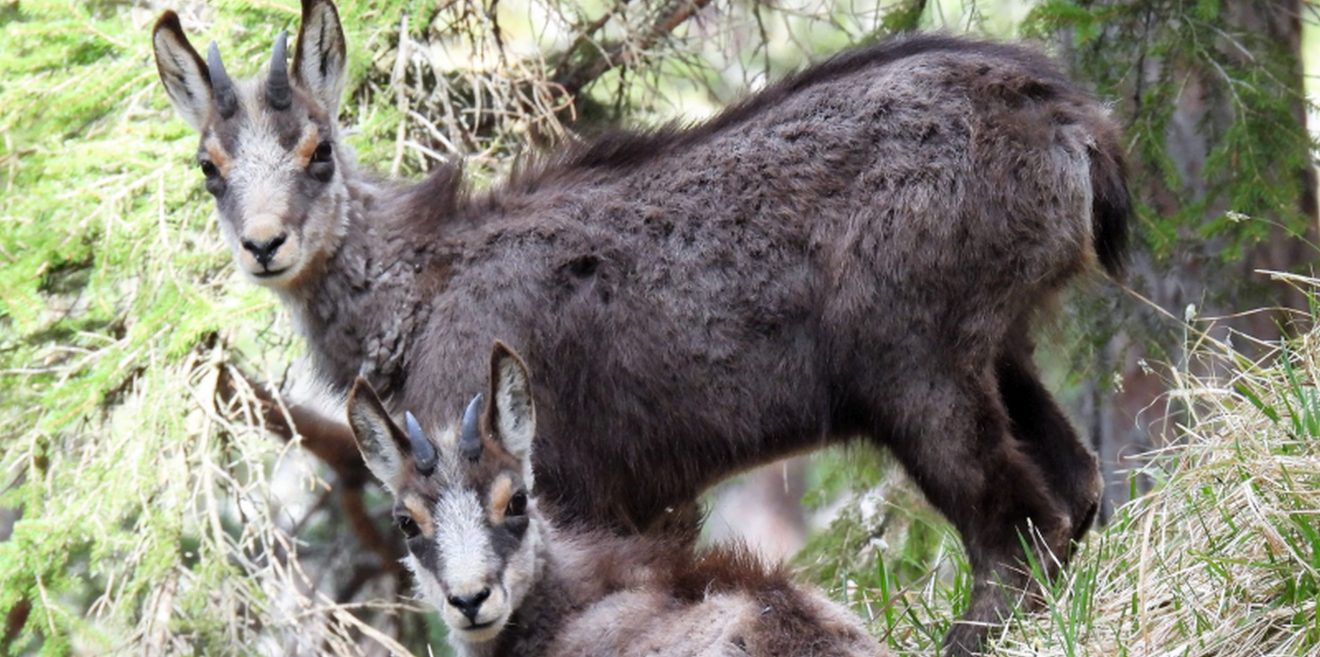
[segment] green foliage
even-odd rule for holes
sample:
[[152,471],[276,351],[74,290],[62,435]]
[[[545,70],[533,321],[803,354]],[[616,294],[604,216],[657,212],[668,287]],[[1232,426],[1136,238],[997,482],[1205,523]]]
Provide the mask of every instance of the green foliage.
[[[191,157],[197,139],[169,108],[151,63],[148,16],[104,3],[28,2],[5,5],[0,18],[0,187],[0,379],[3,489],[0,504],[23,515],[0,547],[0,617],[23,603],[32,607],[11,653],[36,645],[43,655],[109,652],[136,635],[140,646],[206,654],[245,652],[232,638],[252,614],[269,614],[270,589],[254,582],[252,565],[233,560],[234,548],[269,550],[276,535],[255,536],[245,530],[233,504],[267,505],[270,491],[259,490],[276,448],[258,432],[229,432],[206,410],[216,362],[232,343],[251,345],[274,317],[272,299],[233,278]],[[254,70],[268,55],[259,39],[233,38],[239,25],[290,25],[297,17],[296,3],[278,6],[229,3],[209,32],[220,41],[231,70]],[[260,361],[284,363],[292,354],[284,341],[246,350]]]
[[[1260,364],[1247,361],[1225,344],[1206,339],[1197,355],[1217,362],[1218,379],[1196,380],[1170,370],[1172,392],[1190,406],[1178,446],[1165,448],[1147,467],[1158,483],[1153,491],[1118,509],[1108,525],[1090,534],[1062,575],[1050,576],[1043,557],[1032,554],[1026,565],[1042,604],[1034,611],[1019,610],[993,642],[992,654],[1062,657],[1169,654],[1230,657],[1264,654],[1299,655],[1320,652],[1320,629],[1315,612],[1320,600],[1320,429],[1316,416],[1320,404],[1320,335],[1315,331],[1279,345],[1277,355]],[[816,457],[825,472],[817,486],[821,499],[846,501],[828,530],[813,538],[797,561],[807,575],[849,602],[897,654],[932,654],[952,616],[968,599],[967,567],[956,537],[898,475],[855,453],[840,451]],[[1303,283],[1313,290],[1320,280]]]
[[954,614],[965,608],[970,598],[971,581],[968,564],[957,534],[941,516],[926,504],[921,496],[887,459],[860,458],[850,450],[831,450],[813,460],[823,476],[806,499],[807,504],[828,502],[841,508],[826,530],[813,536],[796,560],[806,577],[843,598],[860,615],[871,622],[873,632],[893,649],[918,655],[937,651]]
[[1313,332],[1282,345],[1278,355],[1261,365],[1244,362],[1224,344],[1211,341],[1204,352],[1230,369],[1223,377],[1234,384],[1227,390],[1208,380],[1182,380],[1175,390],[1195,402],[1182,436],[1186,443],[1163,452],[1152,465],[1165,473],[1158,489],[1120,509],[1108,528],[1091,537],[1065,577],[1050,580],[1034,562],[1032,568],[1046,604],[1043,612],[1017,617],[997,647],[1009,655],[1028,648],[1044,655],[1174,654],[1197,655],[1314,654],[1320,647],[1314,612],[1320,600],[1320,532],[1315,517],[1320,508],[1320,434],[1313,422],[1320,361]]

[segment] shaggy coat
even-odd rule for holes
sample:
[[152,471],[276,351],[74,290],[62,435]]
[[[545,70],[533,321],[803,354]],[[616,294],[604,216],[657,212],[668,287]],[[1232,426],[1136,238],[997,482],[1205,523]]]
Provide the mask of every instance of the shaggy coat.
[[[203,134],[201,158],[218,156],[242,172],[254,124],[289,150],[294,179],[280,206],[295,258],[268,209],[249,227],[237,178],[206,168],[239,264],[280,293],[305,336],[322,377],[341,391],[363,374],[396,409],[450,418],[484,385],[479,364],[497,336],[515,346],[535,372],[534,395],[541,414],[535,468],[543,501],[559,521],[630,533],[691,520],[697,494],[713,483],[759,464],[854,438],[887,447],[963,536],[975,573],[971,621],[996,622],[1011,603],[994,582],[1018,584],[1024,534],[1062,559],[1093,520],[1100,489],[1096,463],[1040,381],[1032,361],[1031,326],[1065,284],[1097,263],[1112,272],[1120,265],[1129,210],[1118,130],[1106,111],[1032,48],[942,36],[912,36],[854,50],[792,76],[698,126],[609,135],[542,160],[484,194],[467,191],[457,167],[445,167],[412,186],[382,182],[361,173],[334,139],[343,39],[329,0],[305,0],[291,109],[274,110],[260,83],[223,87],[238,108],[227,114],[194,103],[207,95],[187,81],[209,78],[176,23],[162,19],[156,30],[157,59],[171,97]],[[974,647],[984,628],[960,624],[949,637],[954,649]]]

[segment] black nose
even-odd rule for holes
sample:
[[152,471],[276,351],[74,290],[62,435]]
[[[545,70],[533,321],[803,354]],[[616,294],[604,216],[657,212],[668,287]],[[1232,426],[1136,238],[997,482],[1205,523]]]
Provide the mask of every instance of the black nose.
[[273,238],[265,241],[242,240],[241,244],[245,250],[249,251],[258,262],[264,267],[273,259],[275,253],[279,248],[287,240],[287,235],[283,233]]
[[490,590],[488,587],[475,594],[470,596],[450,596],[447,600],[449,604],[456,608],[471,622],[475,623],[477,615],[481,605],[490,595]]

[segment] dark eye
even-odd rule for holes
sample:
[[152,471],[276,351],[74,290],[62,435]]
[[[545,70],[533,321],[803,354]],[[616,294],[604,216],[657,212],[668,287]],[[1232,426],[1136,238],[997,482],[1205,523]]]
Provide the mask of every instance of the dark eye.
[[505,513],[506,517],[517,517],[522,516],[526,513],[527,499],[527,494],[523,491],[518,491],[513,495],[508,504]]
[[395,521],[396,525],[405,536],[409,539],[417,537],[420,533],[420,529],[414,520],[410,516],[401,514],[395,516]]
[[205,177],[205,186],[208,191],[218,199],[224,194],[227,186],[225,179],[221,175],[217,167],[211,160],[200,160],[199,165]]
[[330,142],[321,142],[313,153],[307,168],[309,175],[315,179],[322,182],[328,182],[333,178],[334,172],[334,162],[332,157],[333,151]]

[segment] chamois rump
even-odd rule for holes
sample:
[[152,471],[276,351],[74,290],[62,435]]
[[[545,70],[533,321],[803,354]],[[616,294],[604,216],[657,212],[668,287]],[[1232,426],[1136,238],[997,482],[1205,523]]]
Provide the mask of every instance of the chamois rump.
[[1013,604],[1005,587],[1022,586],[1023,536],[1063,560],[1093,520],[1101,489],[1097,463],[1042,384],[1033,362],[1032,324],[1066,283],[1089,270],[1119,270],[1130,212],[1119,131],[1104,108],[1029,47],[942,36],[911,36],[853,50],[791,76],[699,125],[614,133],[548,155],[485,193],[466,189],[458,166],[443,166],[419,183],[383,180],[358,168],[335,120],[344,84],[345,41],[336,9],[329,0],[306,0],[290,73],[281,33],[267,73],[237,83],[226,73],[214,43],[205,62],[191,46],[173,12],[160,17],[152,36],[160,77],[179,114],[201,134],[197,158],[238,268],[280,296],[307,340],[319,377],[342,392],[361,374],[383,393],[390,408],[452,418],[485,383],[476,373],[497,336],[515,346],[538,376],[531,386],[540,412],[535,466],[542,503],[557,521],[625,533],[653,530],[692,509],[700,491],[727,476],[779,458],[856,438],[889,448],[929,499],[960,531],[974,571],[973,603],[946,640],[951,652],[970,651]]
[[449,628],[449,641],[460,657],[726,657],[876,657],[883,652],[856,617],[819,593],[794,583],[782,569],[766,570],[744,549],[715,547],[694,554],[685,540],[647,536],[623,537],[609,532],[562,528],[539,512],[535,491],[532,457],[537,439],[536,409],[526,366],[514,351],[497,341],[490,358],[490,389],[471,401],[460,422],[433,421],[424,426],[409,412],[402,427],[392,419],[370,384],[359,378],[348,400],[348,419],[368,467],[395,496],[394,516],[408,543],[406,562],[424,599],[436,608]]

